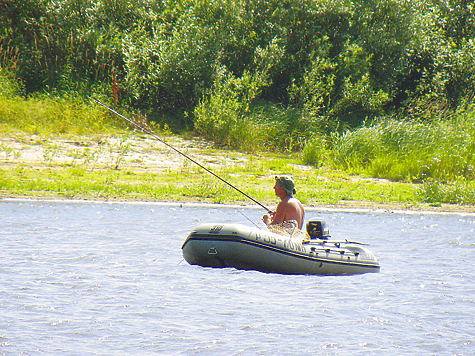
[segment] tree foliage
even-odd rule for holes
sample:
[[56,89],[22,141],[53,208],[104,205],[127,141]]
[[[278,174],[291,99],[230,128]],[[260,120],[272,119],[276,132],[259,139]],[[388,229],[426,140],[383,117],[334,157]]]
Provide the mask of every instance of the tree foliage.
[[305,139],[316,133],[354,128],[383,115],[430,119],[460,107],[473,95],[475,82],[475,9],[471,0],[428,1],[384,0],[325,1],[321,0],[164,0],[160,1],[142,0],[0,0],[0,70],[20,79],[24,93],[74,91],[86,94],[97,91],[113,97],[117,105],[124,103],[147,113],[156,120],[165,120],[172,127],[196,127],[209,136],[227,134],[210,125],[214,122],[249,129],[243,122],[270,124],[269,118],[262,114],[269,107],[279,108],[285,119],[286,140],[295,140],[294,134],[303,134]]

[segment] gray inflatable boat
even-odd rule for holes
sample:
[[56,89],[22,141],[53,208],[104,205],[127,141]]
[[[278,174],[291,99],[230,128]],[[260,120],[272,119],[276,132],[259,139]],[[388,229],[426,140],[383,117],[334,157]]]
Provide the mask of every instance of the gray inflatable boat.
[[349,275],[380,271],[380,266],[378,261],[372,253],[362,244],[345,240],[340,241],[328,239],[328,228],[325,219],[313,219],[307,223],[307,233],[304,239],[293,236],[286,236],[270,231],[240,224],[216,224],[208,223],[197,226],[187,237],[182,247],[184,259],[190,264],[205,267],[214,267],[219,268],[232,267],[237,269],[286,274],[344,275]]

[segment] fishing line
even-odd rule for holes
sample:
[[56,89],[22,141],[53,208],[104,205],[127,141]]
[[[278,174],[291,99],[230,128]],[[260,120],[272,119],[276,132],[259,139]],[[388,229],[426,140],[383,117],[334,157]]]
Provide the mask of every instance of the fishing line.
[[238,212],[242,214],[240,215],[242,215],[250,222],[255,226],[258,228],[259,228],[259,226],[244,214],[241,210],[237,209]]
[[109,107],[97,99],[87,96],[94,101],[125,120],[137,128],[148,134],[157,140],[176,152],[197,165],[204,170],[243,195],[269,212],[273,211],[247,194],[225,180],[213,172],[182,152],[174,147],[163,140],[158,136],[148,129],[140,125]]

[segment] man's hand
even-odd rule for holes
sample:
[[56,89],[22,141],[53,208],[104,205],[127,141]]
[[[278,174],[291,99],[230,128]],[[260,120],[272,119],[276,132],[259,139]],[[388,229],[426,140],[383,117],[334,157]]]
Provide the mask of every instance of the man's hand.
[[271,224],[273,218],[275,214],[275,212],[269,212],[269,214],[265,214],[263,217],[263,222],[267,225]]

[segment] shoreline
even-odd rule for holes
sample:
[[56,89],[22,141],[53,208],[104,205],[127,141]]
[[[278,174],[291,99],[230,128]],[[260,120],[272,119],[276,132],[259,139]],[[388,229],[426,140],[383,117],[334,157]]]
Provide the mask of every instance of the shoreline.
[[[0,202],[44,202],[53,203],[76,204],[115,204],[140,205],[161,206],[178,207],[182,208],[187,207],[199,207],[225,209],[249,209],[264,210],[259,205],[246,205],[218,203],[182,202],[150,201],[114,200],[79,199],[59,198],[23,197],[0,197]],[[421,210],[405,209],[374,208],[352,207],[322,206],[318,207],[314,206],[304,206],[306,212],[314,212],[329,213],[336,212],[370,214],[388,214],[411,215],[446,215],[471,216],[475,217],[475,212],[469,211],[428,210],[420,209]]]
[[[77,202],[87,201],[98,202],[152,204],[183,206],[205,206],[251,208],[246,199],[228,195],[212,178],[205,175],[187,160],[149,137],[130,134],[118,135],[78,136],[72,137],[65,135],[54,138],[17,132],[9,134],[0,134],[0,168],[5,174],[0,192],[0,200],[64,201]],[[199,138],[186,138],[168,135],[167,141],[217,173],[238,183],[240,188],[271,208],[277,206],[277,199],[271,191],[275,174],[290,173],[299,183],[299,192],[303,192],[305,198],[303,203],[307,211],[334,211],[367,213],[440,214],[475,215],[475,206],[438,203],[434,204],[424,203],[410,199],[392,200],[392,195],[404,196],[411,193],[415,186],[410,184],[391,182],[387,180],[348,175],[343,172],[328,171],[297,163],[296,157],[274,156],[264,153],[250,154],[214,148],[212,144]],[[114,187],[123,191],[112,191]],[[263,209],[256,204],[255,208]]]

